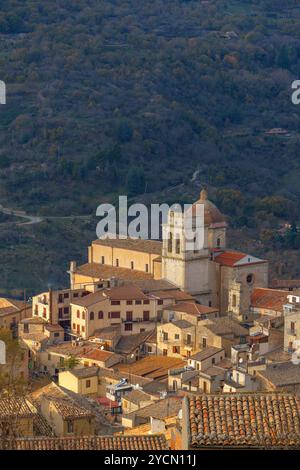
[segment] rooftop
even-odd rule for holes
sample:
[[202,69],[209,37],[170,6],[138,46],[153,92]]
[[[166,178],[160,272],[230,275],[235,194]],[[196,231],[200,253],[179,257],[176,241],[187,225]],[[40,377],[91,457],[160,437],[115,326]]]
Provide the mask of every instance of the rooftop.
[[0,419],[4,420],[13,417],[21,418],[34,417],[34,412],[30,408],[27,403],[25,399],[20,397],[11,397],[9,398],[4,398],[0,399]]
[[89,410],[85,408],[81,405],[64,390],[53,382],[49,384],[42,388],[37,390],[30,395],[34,403],[40,403],[44,398],[50,401],[55,407],[61,416],[65,419],[92,418],[93,414]]
[[256,372],[261,376],[266,379],[270,382],[277,387],[291,385],[300,384],[300,365],[296,365],[289,361],[288,362],[284,362],[268,364],[266,370],[263,370]]
[[215,347],[209,347],[205,348],[201,351],[189,357],[189,359],[190,359],[198,361],[203,361],[215,355],[216,354],[223,352],[225,353],[224,349]]
[[188,411],[188,425],[191,435],[191,446],[195,448],[210,447],[251,447],[256,448],[279,447],[300,447],[300,402],[297,396],[289,394],[265,394],[261,393],[249,394],[241,394],[235,393],[220,395],[202,395],[195,397],[184,398]]
[[138,287],[133,285],[124,286],[116,287],[95,292],[81,298],[72,301],[73,304],[82,306],[87,307],[106,300],[145,300],[150,298]]
[[116,346],[115,347],[115,352],[119,354],[129,354],[133,352],[141,345],[152,335],[153,331],[152,330],[134,334],[121,336]]
[[141,436],[134,436],[103,436],[81,437],[46,438],[36,438],[16,439],[14,446],[14,450],[97,450],[157,450],[159,451],[168,449],[165,437],[161,435]]
[[94,278],[94,280],[108,280],[112,278],[122,279],[126,279],[127,281],[144,280],[152,279],[152,275],[144,272],[126,268],[109,266],[108,265],[93,263],[88,263],[77,267],[76,274],[84,275],[85,276]]
[[240,336],[244,336],[248,335],[248,330],[240,325],[239,323],[229,318],[224,317],[218,318],[210,320],[205,321],[205,327],[217,335],[229,335],[233,334],[235,337]]
[[151,400],[151,396],[143,391],[139,390],[133,390],[127,394],[126,395],[124,398],[129,401],[138,405],[139,404],[143,401],[147,401]]
[[181,359],[165,356],[158,356],[154,355],[152,356],[148,356],[130,365],[126,364],[122,364],[118,365],[118,370],[145,377],[160,380],[165,379],[168,375],[168,369],[183,366],[187,363]]
[[287,298],[288,292],[279,290],[264,288],[257,288],[253,290],[251,297],[251,306],[254,308],[261,308],[273,310],[278,311],[282,311],[284,306],[287,302]]
[[76,377],[80,379],[85,378],[93,377],[97,375],[98,375],[99,368],[97,366],[93,366],[91,367],[87,367],[75,368],[71,370],[67,371],[69,372]]
[[166,417],[177,416],[179,412],[182,407],[182,397],[176,397],[169,397],[165,399],[157,401],[156,402],[139,410],[130,413],[124,416],[125,418],[129,418],[135,415],[141,418],[149,418],[154,417],[152,418],[162,419]]
[[266,261],[244,253],[236,251],[223,251],[225,252],[216,253],[215,256],[215,261],[223,266],[232,267],[236,267],[244,265],[248,265],[261,263],[265,263]]
[[194,326],[193,325],[193,324],[185,320],[175,320],[177,321],[172,321],[171,324],[180,329],[186,329]]
[[169,310],[173,311],[186,313],[191,315],[198,316],[202,314],[213,314],[219,311],[218,310],[218,309],[199,304],[198,304],[191,302],[182,302],[177,304],[166,307],[166,310]]
[[82,354],[82,358],[87,359],[103,362],[107,361],[107,360],[116,355],[112,352],[98,349],[94,349],[90,351]]
[[128,250],[141,252],[153,254],[161,255],[162,249],[162,242],[158,241],[138,239],[139,238],[133,238],[119,239],[121,238],[113,239],[109,239],[100,239],[93,241],[93,245],[97,245],[108,246],[114,248],[118,248]]

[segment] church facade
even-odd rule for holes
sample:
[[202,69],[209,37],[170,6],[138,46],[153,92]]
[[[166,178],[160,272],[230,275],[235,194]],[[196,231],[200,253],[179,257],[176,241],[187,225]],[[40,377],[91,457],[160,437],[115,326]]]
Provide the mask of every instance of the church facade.
[[208,199],[206,191],[202,190],[199,198],[189,210],[192,217],[200,207],[203,216],[203,242],[200,249],[186,250],[187,242],[183,228],[183,213],[170,210],[167,223],[163,227],[163,242],[138,239],[99,239],[93,242],[88,249],[88,263],[81,266],[71,263],[70,276],[71,289],[84,289],[91,291],[127,282],[154,285],[160,281],[164,283],[166,289],[175,287],[192,295],[201,304],[217,308],[221,315],[232,314],[239,319],[247,319],[250,303],[251,293],[255,287],[268,287],[268,262],[248,254],[227,249],[226,242],[227,224],[225,218],[214,204]]

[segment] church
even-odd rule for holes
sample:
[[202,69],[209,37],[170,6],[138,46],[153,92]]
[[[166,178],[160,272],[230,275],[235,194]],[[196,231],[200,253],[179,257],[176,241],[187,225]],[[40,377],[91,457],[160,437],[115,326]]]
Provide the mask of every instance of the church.
[[78,266],[73,260],[70,267],[70,279],[71,289],[85,289],[89,291],[129,283],[143,285],[145,290],[154,290],[157,284],[157,290],[165,290],[177,288],[191,295],[201,304],[218,309],[221,315],[231,314],[239,320],[247,320],[252,290],[258,287],[268,287],[268,262],[251,255],[227,248],[226,243],[227,222],[224,216],[219,210],[208,198],[207,192],[203,189],[198,200],[191,207],[192,214],[199,204],[204,216],[204,241],[200,249],[186,250],[186,241],[182,221],[183,213],[169,210],[167,223],[163,227],[163,241],[158,241],[138,239],[110,239],[106,238],[95,240],[88,248],[88,263]]

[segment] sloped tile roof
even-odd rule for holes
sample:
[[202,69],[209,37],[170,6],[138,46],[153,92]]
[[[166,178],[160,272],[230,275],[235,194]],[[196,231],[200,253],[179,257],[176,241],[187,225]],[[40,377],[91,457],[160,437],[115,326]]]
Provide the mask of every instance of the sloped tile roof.
[[277,311],[281,311],[283,309],[283,305],[288,303],[287,296],[290,292],[278,290],[263,288],[257,288],[253,290],[251,297],[251,306],[254,308],[260,308],[269,309]]
[[195,397],[185,398],[188,408],[191,446],[196,448],[207,447],[224,447],[229,446],[262,448],[271,447],[300,447],[300,400],[296,395],[271,393],[271,394],[256,393],[254,394],[202,395]]
[[150,436],[104,436],[82,437],[45,438],[38,438],[16,439],[14,446],[14,450],[96,450],[157,450],[159,451],[168,449],[165,437],[161,435],[154,435]]
[[162,251],[162,242],[159,241],[128,238],[124,239],[116,238],[118,239],[99,239],[93,242],[93,245],[97,245],[108,246],[114,248],[126,249],[127,250],[136,251],[153,254],[161,255]]

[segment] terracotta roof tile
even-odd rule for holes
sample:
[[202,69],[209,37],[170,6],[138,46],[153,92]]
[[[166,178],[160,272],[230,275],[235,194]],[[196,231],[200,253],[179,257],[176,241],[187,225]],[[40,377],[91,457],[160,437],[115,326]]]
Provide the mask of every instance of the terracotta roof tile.
[[296,395],[286,394],[257,394],[202,395],[185,399],[189,410],[189,425],[191,436],[191,446],[196,448],[209,446],[216,447],[232,446],[261,448],[272,447],[300,447],[300,401]]
[[130,238],[122,239],[116,238],[118,239],[99,239],[93,242],[93,245],[99,245],[106,246],[128,250],[141,252],[153,254],[161,255],[162,251],[162,242],[158,241],[150,240],[137,239]]
[[220,264],[224,266],[233,267],[235,266],[245,258],[245,262],[242,263],[244,264],[250,265],[253,264],[264,263],[267,261],[259,259],[245,253],[234,251],[225,251],[218,254],[215,254],[215,261]]
[[167,450],[167,445],[165,437],[161,435],[153,435],[151,436],[104,436],[82,437],[47,438],[38,438],[16,439],[14,446],[14,450],[132,450]]
[[116,267],[94,263],[88,263],[77,267],[76,274],[82,275],[94,278],[96,280],[105,280],[113,278],[122,279],[129,281],[141,280],[145,280],[152,279],[152,275],[144,272],[126,268]]
[[186,313],[191,315],[198,316],[202,314],[214,314],[219,311],[218,310],[218,309],[199,304],[198,304],[191,302],[184,302],[173,305],[166,307],[166,310],[169,310],[173,311]]
[[288,302],[287,298],[288,292],[284,291],[277,290],[264,288],[257,288],[253,290],[251,297],[251,306],[254,308],[260,308],[269,309],[277,311],[282,311],[283,305]]

